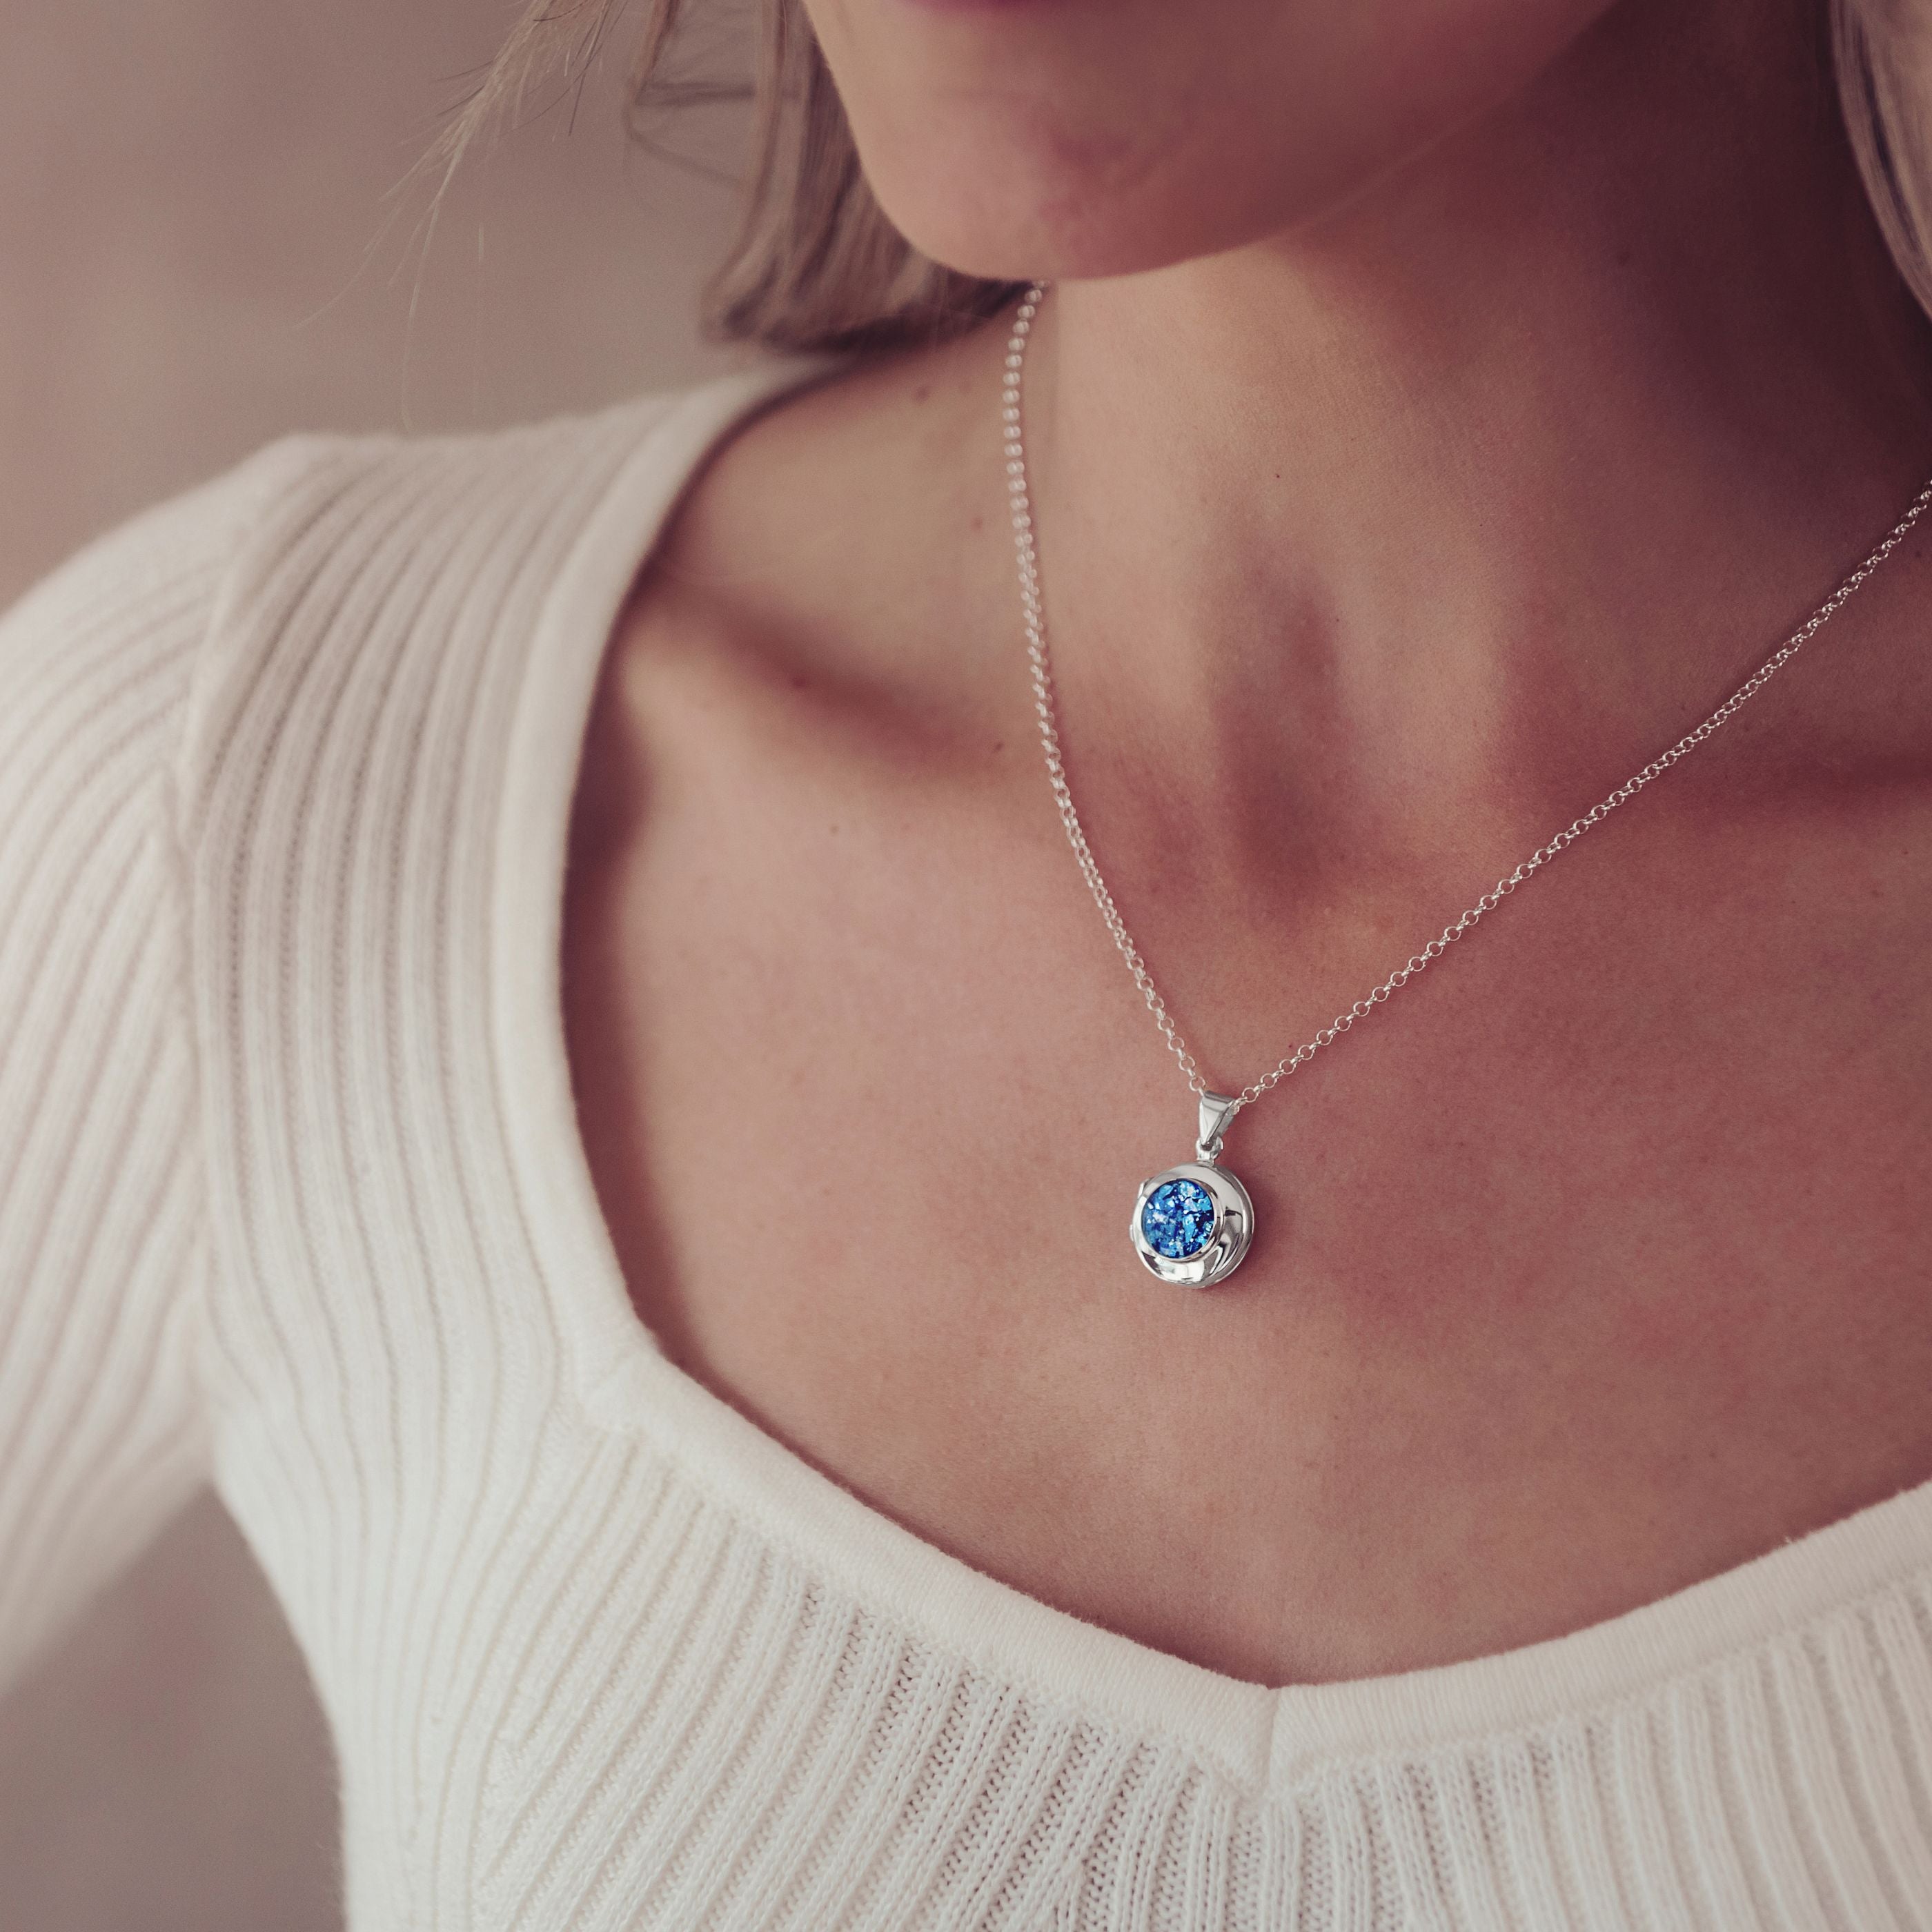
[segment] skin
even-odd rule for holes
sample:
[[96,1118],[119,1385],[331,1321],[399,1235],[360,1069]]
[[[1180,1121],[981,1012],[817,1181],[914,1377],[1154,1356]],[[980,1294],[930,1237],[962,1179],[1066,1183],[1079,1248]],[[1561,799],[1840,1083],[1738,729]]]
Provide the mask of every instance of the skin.
[[[1226,1156],[1256,1196],[1262,1233],[1239,1275],[1207,1295],[1152,1284],[1124,1233],[1135,1184],[1191,1151],[1193,1105],[1077,875],[1044,783],[1027,688],[998,435],[1004,317],[950,345],[881,357],[769,408],[728,441],[686,493],[612,640],[581,772],[566,910],[566,1012],[586,1145],[638,1314],[684,1369],[882,1513],[1020,1590],[1153,1647],[1266,1684],[1360,1678],[1506,1651],[1651,1603],[1932,1475],[1932,1217],[1922,1180],[1932,1114],[1932,674],[1922,640],[1932,560],[1918,534],[1725,730],[1558,860],[1444,958],[1233,1125]],[[1388,0],[1362,7],[818,0],[812,10],[880,201],[920,246],[971,272],[1053,278],[1028,363],[1028,444],[1070,766],[1084,821],[1128,922],[1213,1084],[1252,1080],[1723,698],[1868,550],[1932,471],[1932,344],[1874,232],[1816,67],[1816,20],[1786,0]],[[740,1212],[700,1232],[664,1207],[720,1165],[740,1178]]]

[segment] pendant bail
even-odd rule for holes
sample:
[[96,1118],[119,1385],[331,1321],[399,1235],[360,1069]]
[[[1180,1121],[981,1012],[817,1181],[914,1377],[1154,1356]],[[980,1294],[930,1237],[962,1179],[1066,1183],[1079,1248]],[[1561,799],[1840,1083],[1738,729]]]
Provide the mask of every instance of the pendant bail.
[[1196,1150],[1198,1160],[1210,1166],[1217,1160],[1221,1152],[1225,1127],[1242,1104],[1239,1098],[1204,1090],[1198,1096],[1199,1126]]

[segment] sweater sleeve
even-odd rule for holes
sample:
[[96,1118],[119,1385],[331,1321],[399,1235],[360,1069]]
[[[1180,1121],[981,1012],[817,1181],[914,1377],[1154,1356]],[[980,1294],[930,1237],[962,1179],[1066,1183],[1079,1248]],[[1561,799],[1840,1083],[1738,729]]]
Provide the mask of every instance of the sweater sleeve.
[[302,458],[305,440],[290,438],[124,524],[82,549],[0,616],[0,1683],[4,1683],[159,1531],[207,1474],[209,1431],[196,1369],[206,1250],[195,1064],[173,813],[173,770],[200,648],[212,626],[230,560],[257,504]]

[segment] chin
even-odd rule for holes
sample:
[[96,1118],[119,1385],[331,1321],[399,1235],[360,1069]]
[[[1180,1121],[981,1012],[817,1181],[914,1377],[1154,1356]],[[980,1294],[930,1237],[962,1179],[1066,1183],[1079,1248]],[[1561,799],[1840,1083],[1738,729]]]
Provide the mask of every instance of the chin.
[[966,274],[1000,280],[1084,279],[1128,275],[1223,251],[1296,226],[1347,196],[1359,168],[1332,165],[1285,179],[1276,157],[1231,152],[1224,137],[1210,153],[1195,152],[1186,140],[1143,131],[1135,138],[1083,136],[1062,128],[988,128],[982,117],[956,129],[928,125],[920,135],[854,126],[861,164],[880,207],[899,232],[926,256]]
[[1609,0],[1372,0],[1324,8],[1272,0],[1062,0],[1053,5],[958,0],[806,0],[868,182],[883,210],[909,241],[932,258],[967,274],[1000,280],[1118,276],[1234,249],[1321,219],[1523,88],[1604,10]]

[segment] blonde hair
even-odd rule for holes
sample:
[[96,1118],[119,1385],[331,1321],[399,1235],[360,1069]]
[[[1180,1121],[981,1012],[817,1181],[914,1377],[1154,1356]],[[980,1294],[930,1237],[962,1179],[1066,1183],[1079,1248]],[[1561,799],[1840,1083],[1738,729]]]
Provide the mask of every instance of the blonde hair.
[[1928,14],[1922,0],[1832,0],[1832,42],[1839,97],[1853,152],[1876,219],[1895,265],[1923,308],[1932,312],[1932,63],[1928,61]]
[[[748,84],[675,79],[666,58],[689,0],[643,0],[644,26],[629,82],[629,125],[649,145],[645,122],[662,107],[749,98],[750,154],[737,230],[700,295],[700,327],[712,340],[755,342],[780,350],[886,346],[956,334],[1001,308],[1024,285],[964,275],[922,255],[889,221],[870,190],[828,68],[799,0],[755,0],[755,52]],[[1932,66],[1926,61],[1928,0],[1830,0],[1832,55],[1844,121],[1879,224],[1901,274],[1924,307],[1932,311]],[[456,109],[423,159],[447,182],[471,140],[506,106],[514,110],[532,80],[560,67],[566,76],[588,65],[626,0],[531,0],[476,88]]]

